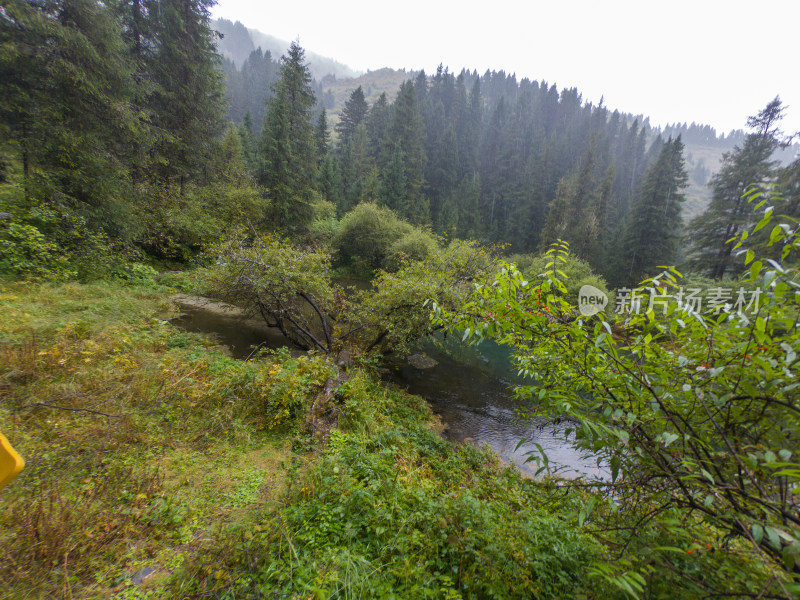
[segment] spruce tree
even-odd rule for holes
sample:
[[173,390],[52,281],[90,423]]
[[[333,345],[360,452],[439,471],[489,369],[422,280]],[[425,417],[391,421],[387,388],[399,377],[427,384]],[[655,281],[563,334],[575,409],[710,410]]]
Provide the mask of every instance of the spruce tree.
[[19,153],[26,195],[31,202],[57,191],[75,207],[110,227],[120,226],[120,205],[109,202],[111,197],[124,195],[133,132],[143,126],[135,109],[134,72],[122,34],[121,24],[110,7],[91,0],[46,0],[34,3],[21,0],[11,0],[3,4],[0,31],[0,81],[0,128]]
[[345,103],[339,121],[336,125],[335,129],[339,137],[339,143],[343,145],[348,142],[358,125],[364,122],[369,109],[361,86],[359,85],[351,94],[349,98]]
[[293,41],[287,53],[282,59],[280,78],[274,85],[274,96],[269,100],[262,130],[261,147],[262,165],[259,180],[267,189],[267,195],[270,201],[269,217],[273,226],[283,229],[304,230],[313,217],[312,204],[314,199],[317,168],[317,142],[313,120],[313,111],[316,101],[311,85],[311,76],[304,59],[304,50]]
[[326,109],[322,108],[318,117],[315,130],[315,136],[317,148],[317,152],[318,160],[321,162],[328,153],[330,138],[330,134],[328,130]]
[[163,133],[157,150],[161,167],[162,180],[169,184],[177,180],[182,192],[187,179],[199,179],[207,175],[207,167],[212,159],[216,141],[224,127],[222,108],[224,104],[222,76],[218,69],[220,59],[209,23],[209,12],[214,0],[161,0],[148,13],[156,41],[156,47],[148,62],[148,70],[156,85],[150,100],[155,126]]
[[[550,207],[541,236],[540,250],[544,251],[554,242],[559,239],[566,240],[577,248],[581,246],[585,219],[594,219],[595,204],[594,200],[597,194],[598,183],[594,173],[596,164],[595,159],[596,151],[595,142],[592,141],[578,168],[560,180],[557,187],[555,198]],[[579,257],[586,258],[585,254]]]
[[624,248],[625,263],[618,275],[622,282],[629,284],[637,283],[645,277],[657,275],[658,266],[675,264],[678,253],[678,245],[681,233],[681,207],[686,197],[682,190],[688,185],[688,177],[683,156],[683,144],[679,135],[675,140],[670,139],[662,146],[658,159],[647,171],[644,180],[635,197],[625,233]]
[[405,169],[405,162],[402,149],[398,146],[396,146],[389,163],[384,173],[381,184],[380,193],[381,204],[401,214],[409,208],[405,205],[408,193]]
[[425,133],[421,115],[418,108],[415,87],[411,80],[402,84],[394,104],[393,120],[389,130],[386,150],[390,156],[399,149],[402,153],[406,183],[406,198],[401,208],[401,216],[413,223],[420,224],[428,223],[430,219],[428,200],[423,194],[424,172],[426,157],[424,149]]
[[238,129],[241,140],[242,150],[245,162],[249,173],[254,176],[258,173],[258,162],[257,143],[254,134],[253,120],[249,111],[247,111],[241,124]]
[[745,138],[743,145],[724,155],[721,169],[711,178],[712,198],[707,210],[692,221],[688,229],[689,239],[693,245],[691,267],[706,273],[714,279],[722,279],[725,273],[742,271],[744,267],[743,263],[735,263],[732,254],[734,244],[728,241],[743,229],[747,229],[755,218],[752,208],[743,197],[748,186],[767,183],[774,175],[775,163],[770,158],[778,145],[780,135],[777,124],[781,117],[782,110],[780,100],[776,98],[756,116],[748,119],[748,125],[756,130]]

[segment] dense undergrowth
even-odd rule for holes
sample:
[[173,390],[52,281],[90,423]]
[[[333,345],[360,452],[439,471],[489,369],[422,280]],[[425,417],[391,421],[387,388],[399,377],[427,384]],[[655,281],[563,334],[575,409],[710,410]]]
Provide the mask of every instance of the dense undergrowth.
[[430,426],[428,407],[418,398],[382,388],[359,371],[339,391],[343,405],[341,429],[332,431],[330,444],[289,489],[280,512],[262,511],[259,527],[241,526],[216,549],[187,571],[198,597],[239,598],[289,597],[342,598],[606,598],[614,595],[588,579],[588,568],[602,553],[599,545],[579,530],[575,515],[566,510],[553,515],[547,508],[548,488],[522,478],[519,473],[502,466],[491,453],[468,446],[456,446],[442,440]]
[[[420,399],[381,385],[368,367],[354,367],[335,393],[340,427],[331,431],[329,443],[312,442],[303,427],[305,413],[331,372],[331,364],[313,355],[294,358],[282,351],[245,362],[232,359],[206,338],[184,332],[167,321],[175,312],[169,286],[97,282],[89,284],[5,284],[0,293],[0,310],[6,317],[0,326],[0,428],[26,459],[26,469],[0,496],[2,597],[15,598],[335,597],[440,598],[603,598],[613,596],[588,577],[589,567],[604,554],[601,546],[582,532],[568,498],[555,513],[551,505],[558,486],[541,486],[502,466],[489,452],[448,444],[437,435],[429,407]],[[157,571],[140,586],[131,584],[131,575],[146,567]]]

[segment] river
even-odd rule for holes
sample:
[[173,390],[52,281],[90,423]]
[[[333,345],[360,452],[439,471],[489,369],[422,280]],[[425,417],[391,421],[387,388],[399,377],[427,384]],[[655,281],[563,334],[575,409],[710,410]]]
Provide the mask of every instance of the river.
[[[505,461],[515,464],[524,472],[532,476],[538,467],[535,462],[526,462],[526,457],[540,445],[547,454],[551,468],[563,477],[590,476],[605,476],[608,470],[597,465],[594,457],[582,455],[564,436],[564,427],[542,420],[520,419],[519,412],[521,407],[512,390],[515,383],[520,383],[510,369],[508,352],[493,343],[486,343],[478,349],[461,345],[452,340],[443,342],[422,344],[419,349],[437,362],[432,368],[420,369],[404,361],[393,365],[385,379],[426,399],[446,426],[444,436],[449,440],[482,446],[486,443]],[[226,313],[195,299],[184,297],[177,300],[183,314],[172,322],[188,331],[215,336],[235,357],[245,359],[259,346],[273,348],[286,346],[286,341],[280,333],[255,320],[244,320],[234,311]]]

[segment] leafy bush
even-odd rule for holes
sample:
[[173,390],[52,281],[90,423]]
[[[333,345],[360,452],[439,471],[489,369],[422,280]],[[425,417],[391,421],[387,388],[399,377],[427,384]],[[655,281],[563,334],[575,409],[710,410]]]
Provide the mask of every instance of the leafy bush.
[[[696,312],[676,295],[680,275],[671,268],[644,283],[635,291],[646,298],[651,290],[665,298],[663,306],[624,315],[615,332],[602,313],[590,318],[574,318],[574,310],[554,289],[565,290],[564,274],[554,270],[534,293],[519,270],[506,267],[491,284],[481,286],[461,310],[448,314],[436,307],[440,321],[475,338],[494,337],[513,348],[520,371],[537,383],[517,389],[538,416],[569,420],[578,446],[594,453],[608,466],[610,480],[593,482],[595,489],[607,491],[596,499],[610,508],[595,513],[598,530],[616,531],[612,543],[630,550],[596,572],[635,597],[765,596],[790,599],[800,593],[796,575],[800,570],[800,463],[796,452],[800,441],[797,401],[799,351],[797,272],[775,261],[763,264],[750,249],[743,258],[760,299],[758,308]],[[774,226],[769,239],[780,247],[783,257],[800,248],[800,228],[792,221]],[[753,231],[763,229],[772,219],[772,209],[767,207]],[[560,241],[549,254],[563,256],[566,244]],[[742,231],[736,249],[748,239],[748,231]],[[675,585],[662,584],[666,573]]]
[[[579,291],[582,286],[591,285],[608,294],[608,287],[606,282],[601,276],[594,273],[589,263],[571,254],[566,257],[566,262],[558,264],[558,268],[563,272],[563,276],[559,275],[567,288],[565,293],[554,290],[556,294],[563,295],[564,299],[573,304],[577,304]],[[548,270],[547,265],[553,259],[545,255],[540,255],[518,254],[509,257],[508,261],[516,266],[528,280],[537,280],[541,278],[541,274]]]
[[135,239],[149,253],[158,258],[183,262],[187,262],[211,245],[221,240],[226,232],[243,224],[256,224],[263,219],[267,204],[256,188],[246,185],[236,185],[229,183],[218,183],[204,187],[190,186],[185,193],[185,197],[180,197],[177,190],[164,188],[152,190],[149,202],[145,204],[139,216],[141,225],[140,230]]
[[14,277],[26,279],[65,279],[75,276],[76,272],[70,268],[69,262],[62,249],[56,244],[49,240],[33,225],[13,223],[0,227],[0,273],[5,273]]
[[426,258],[438,249],[438,244],[434,237],[427,231],[418,228],[414,228],[391,244],[388,249],[387,254],[383,261],[383,269],[393,272],[398,270],[405,264],[411,261],[419,261]]
[[398,218],[391,210],[368,203],[361,203],[342,218],[337,234],[333,241],[333,246],[338,252],[339,261],[357,272],[368,274],[383,266],[393,243],[412,231],[412,226]]
[[301,357],[294,360],[290,360],[274,365],[269,372],[270,381],[266,394],[265,412],[271,428],[278,428],[293,423],[300,415],[305,415],[309,407],[309,402],[331,374],[327,364],[323,361],[307,357]]
[[149,265],[137,262],[131,262],[122,264],[112,270],[111,275],[115,278],[133,284],[153,284],[158,273],[155,268]]

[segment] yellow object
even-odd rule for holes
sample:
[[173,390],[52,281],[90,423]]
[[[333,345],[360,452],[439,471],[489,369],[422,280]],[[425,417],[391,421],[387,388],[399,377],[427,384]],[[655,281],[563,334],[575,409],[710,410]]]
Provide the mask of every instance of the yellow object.
[[0,491],[17,476],[16,475],[24,468],[24,460],[13,448],[3,434],[0,433]]

